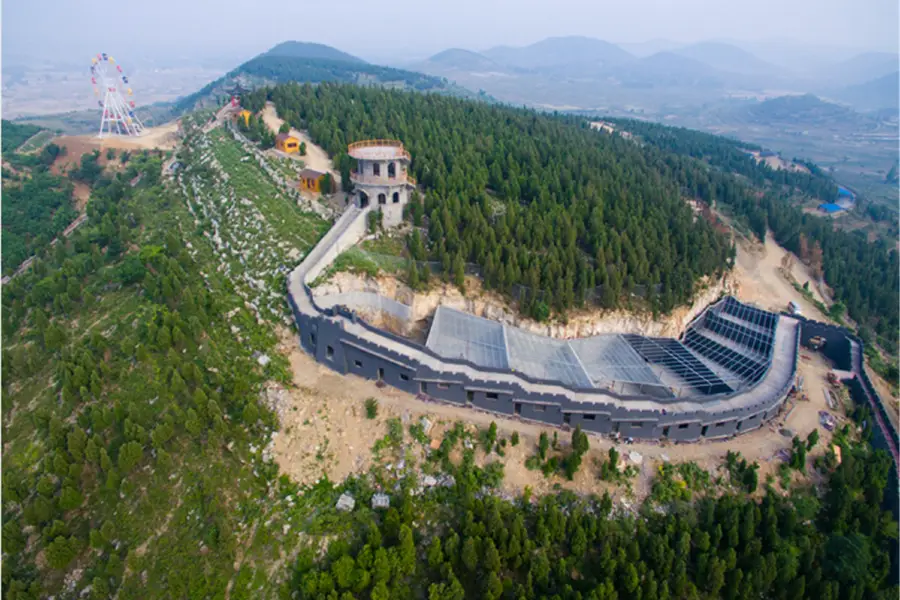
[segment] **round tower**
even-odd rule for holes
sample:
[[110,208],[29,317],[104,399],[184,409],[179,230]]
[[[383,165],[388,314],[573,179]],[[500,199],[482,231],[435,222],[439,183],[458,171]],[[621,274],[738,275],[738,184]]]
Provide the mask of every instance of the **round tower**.
[[399,140],[375,139],[356,142],[349,145],[348,154],[357,161],[357,170],[351,172],[350,178],[354,186],[353,200],[356,206],[365,210],[381,210],[383,214],[383,223],[385,227],[391,227],[401,224],[403,217],[403,208],[408,203],[410,194],[415,186],[415,180],[407,173],[411,157]]

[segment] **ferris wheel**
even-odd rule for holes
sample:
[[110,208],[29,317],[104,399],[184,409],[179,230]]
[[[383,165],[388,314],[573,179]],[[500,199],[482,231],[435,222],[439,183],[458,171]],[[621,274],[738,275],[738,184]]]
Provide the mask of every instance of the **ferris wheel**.
[[102,111],[100,127],[98,137],[106,137],[112,135],[137,136],[145,132],[145,127],[134,112],[135,106],[134,95],[127,76],[113,58],[105,53],[100,53],[91,59],[91,80],[98,104]]

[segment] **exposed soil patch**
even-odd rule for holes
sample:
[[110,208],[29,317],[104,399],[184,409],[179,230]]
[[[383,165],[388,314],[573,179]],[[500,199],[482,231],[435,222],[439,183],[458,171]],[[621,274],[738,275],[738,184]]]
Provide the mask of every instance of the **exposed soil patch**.
[[[813,429],[819,427],[821,440],[810,456],[810,461],[823,453],[832,436],[818,425],[818,410],[828,410],[823,391],[830,366],[820,355],[806,352],[799,365],[809,400],[796,402],[792,411],[789,406],[779,418],[759,430],[727,440],[687,444],[636,443],[629,445],[612,443],[611,439],[590,435],[591,448],[573,482],[557,477],[547,478],[539,471],[525,469],[525,460],[535,453],[540,432],[546,431],[551,438],[557,431],[561,445],[568,446],[572,434],[554,428],[448,404],[425,402],[391,387],[379,388],[374,382],[353,376],[342,376],[321,365],[300,349],[293,333],[283,329],[280,350],[289,355],[295,387],[291,392],[282,418],[281,429],[273,444],[273,456],[283,471],[299,483],[313,483],[326,474],[333,482],[368,471],[373,464],[372,445],[386,434],[386,420],[397,416],[408,425],[426,415],[434,425],[429,437],[439,439],[457,420],[482,429],[496,421],[500,437],[509,437],[514,431],[519,433],[522,442],[516,447],[507,445],[504,457],[477,452],[477,463],[499,460],[505,464],[503,492],[516,495],[529,486],[535,494],[554,493],[556,485],[584,494],[602,493],[608,489],[612,495],[639,501],[648,494],[659,465],[667,459],[674,463],[692,461],[713,473],[719,468],[729,450],[740,452],[747,460],[760,462],[760,482],[769,473],[776,473],[779,461],[775,456],[779,450],[790,448],[791,440],[777,431],[784,425],[803,438]],[[632,481],[633,493],[600,480],[598,462],[605,460],[609,449],[615,444],[622,455],[637,451],[642,457],[638,476]],[[365,399],[375,397],[379,403],[378,417],[372,421],[365,417]]]
[[[743,239],[737,242],[737,258],[734,270],[734,276],[738,285],[736,294],[738,298],[774,312],[784,312],[789,302],[794,301],[800,306],[805,316],[824,321],[830,321],[828,317],[822,313],[798,291],[792,285],[781,272],[782,261],[788,252],[777,244],[770,233],[763,244]],[[799,284],[809,283],[809,288],[818,300],[825,302],[808,268],[794,257],[792,271],[792,275]]]
[[99,164],[105,167],[108,163],[105,153],[107,149],[126,150],[131,151],[148,149],[171,150],[176,146],[178,139],[177,133],[178,127],[177,120],[162,126],[148,129],[146,133],[139,137],[116,137],[98,138],[90,135],[72,136],[59,136],[51,141],[57,145],[66,148],[66,154],[57,158],[50,171],[58,174],[73,165],[77,166],[80,162],[82,154],[100,150]]
[[[337,183],[340,179],[339,174],[336,174],[331,160],[326,152],[319,146],[314,143],[306,132],[295,129],[291,129],[290,134],[306,144],[306,155],[298,157],[304,161],[307,167],[322,172],[331,172]],[[263,120],[273,133],[278,133],[279,129],[285,121],[277,116],[276,107],[270,102],[268,102],[261,114]]]

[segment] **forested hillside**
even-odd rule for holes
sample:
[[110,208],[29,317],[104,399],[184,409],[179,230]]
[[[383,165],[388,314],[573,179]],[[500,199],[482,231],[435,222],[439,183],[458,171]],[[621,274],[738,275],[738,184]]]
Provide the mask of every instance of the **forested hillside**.
[[175,110],[186,111],[211,101],[218,101],[220,96],[230,94],[235,87],[250,88],[278,83],[297,82],[302,83],[339,82],[363,85],[370,85],[419,91],[428,91],[473,98],[475,94],[442,78],[406,70],[370,64],[328,46],[285,42],[255,57],[198,91],[177,101],[174,106]]
[[2,248],[2,270],[5,275],[10,273],[37,250],[44,248],[76,218],[77,214],[72,204],[72,184],[64,179],[45,172],[36,172],[24,181],[11,182],[5,179],[3,185],[2,221],[3,225]]
[[15,152],[24,142],[43,129],[30,125],[22,125],[3,120],[3,157],[5,165],[2,172],[2,275],[9,275],[24,261],[34,254],[47,248],[53,239],[65,229],[77,216],[73,203],[73,185],[64,178],[50,173],[49,168],[64,149],[52,143],[45,145],[40,153],[20,154]]
[[[397,468],[379,467],[337,483],[324,478],[302,488],[280,472],[269,451],[279,408],[267,392],[290,385],[287,356],[278,349],[277,331],[289,312],[284,296],[284,273],[313,246],[328,226],[286,196],[242,143],[220,128],[203,132],[209,113],[183,120],[184,146],[177,151],[181,166],[169,180],[159,154],[135,152],[122,172],[96,172],[88,157],[77,171],[92,186],[87,223],[2,289],[3,600],[138,598],[456,600],[483,598],[514,600],[804,598],[851,600],[896,598],[891,558],[896,552],[896,523],[881,509],[891,460],[865,443],[873,425],[863,406],[855,412],[862,434],[849,423],[836,434],[844,462],[829,453],[814,463],[825,493],[800,485],[757,490],[756,476],[728,483],[731,473],[711,474],[688,462],[659,469],[648,503],[638,512],[610,499],[560,493],[539,499],[498,497],[504,468],[493,460],[508,440],[490,439],[488,452],[460,422],[445,431],[440,446],[414,465],[418,450],[430,447],[421,425],[392,419],[371,452]],[[553,441],[554,457],[601,478],[599,465],[573,463],[576,433],[571,454]],[[389,493],[390,509],[369,508],[375,492]],[[334,506],[344,491],[357,499],[351,513]],[[422,489],[422,473],[440,475],[447,484]],[[530,122],[523,112],[517,125],[554,130],[552,121]],[[542,200],[565,221],[570,207],[546,200]],[[490,201],[508,210],[516,203],[496,197]],[[457,206],[432,206],[451,215]],[[551,446],[546,435],[534,451]],[[279,435],[303,435],[286,427]],[[814,468],[802,459],[796,469]]]
[[429,218],[430,255],[445,264],[445,272],[459,273],[466,261],[482,266],[487,285],[506,292],[518,284],[532,290],[525,303],[526,311],[539,315],[549,307],[561,311],[581,303],[587,289],[602,286],[601,305],[617,307],[636,285],[661,290],[650,298],[655,307],[666,311],[690,298],[700,277],[720,275],[734,255],[729,241],[703,220],[696,220],[682,197],[679,182],[659,168],[663,157],[617,137],[599,137],[584,126],[578,117],[548,117],[531,111],[463,101],[453,98],[338,85],[303,86],[290,84],[245,95],[243,103],[253,110],[261,108],[267,97],[275,102],[281,116],[297,128],[308,128],[314,139],[332,153],[347,180],[351,162],[345,153],[348,143],[358,139],[392,137],[402,140],[414,158],[411,170],[427,191],[424,212]]
[[[728,600],[766,598],[789,600],[892,599],[899,591],[892,584],[889,548],[896,535],[896,524],[877,504],[886,484],[890,460],[883,454],[876,458],[855,450],[833,474],[822,499],[800,492],[788,498],[769,492],[759,501],[730,495],[700,498],[694,506],[681,502],[663,503],[664,511],[646,510],[635,518],[612,514],[608,495],[598,502],[563,492],[532,505],[475,494],[461,486],[441,499],[405,504],[345,539],[333,541],[321,559],[309,552],[297,562],[299,598],[427,598],[431,600],[502,599],[616,600],[723,599]],[[682,487],[682,498],[690,498],[690,485]]]
[[836,299],[844,305],[850,317],[859,323],[864,338],[876,333],[882,346],[894,354],[897,350],[897,333],[900,328],[900,260],[895,244],[882,239],[870,242],[864,234],[834,228],[830,220],[803,212],[796,200],[796,195],[832,202],[838,195],[833,181],[811,163],[809,174],[773,170],[749,157],[740,149],[753,147],[728,139],[688,130],[634,121],[617,120],[617,124],[656,148],[677,153],[666,158],[664,169],[680,182],[689,195],[699,198],[711,205],[718,205],[738,218],[761,240],[770,229],[779,244],[811,263],[833,290]]
[[[263,435],[274,423],[272,413],[258,400],[262,381],[285,380],[285,360],[273,350],[275,338],[271,325],[256,321],[235,290],[245,293],[236,278],[218,275],[219,260],[194,225],[183,196],[163,184],[161,158],[146,153],[135,155],[122,173],[98,176],[88,208],[89,222],[28,271],[3,286],[3,598],[11,600],[75,597],[94,599],[220,597],[233,574],[243,519],[270,513],[278,501],[264,503],[278,470],[253,456],[247,445],[263,445]],[[271,361],[261,366],[253,352],[269,352]],[[275,519],[279,526],[290,517],[285,509]],[[251,557],[256,551],[242,546],[240,556]],[[279,545],[288,552],[296,538]],[[242,590],[231,598],[251,598]],[[286,310],[281,299],[276,316]]]
[[2,137],[2,153],[5,154],[15,150],[31,137],[43,129],[34,125],[16,123],[4,119],[0,124],[2,131],[0,131],[0,137]]

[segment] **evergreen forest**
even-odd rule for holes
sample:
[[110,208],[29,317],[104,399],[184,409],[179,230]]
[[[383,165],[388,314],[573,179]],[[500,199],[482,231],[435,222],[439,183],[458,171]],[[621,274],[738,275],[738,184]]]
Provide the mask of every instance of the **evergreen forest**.
[[[210,113],[184,117],[178,170],[169,171],[161,152],[134,152],[121,168],[105,169],[88,153],[69,176],[90,186],[86,223],[58,243],[34,248],[34,264],[2,288],[2,596],[4,600],[141,598],[422,599],[502,598],[512,600],[804,598],[852,600],[896,598],[897,524],[883,508],[885,493],[894,493],[890,457],[867,444],[874,421],[860,407],[834,436],[843,461],[832,451],[809,461],[798,437],[789,468],[810,473],[795,485],[758,484],[753,467],[731,455],[732,467],[700,478],[697,465],[679,464],[650,473],[653,491],[645,504],[630,509],[609,497],[558,492],[535,498],[503,492],[502,447],[520,444],[519,433],[500,440],[495,426],[462,440],[463,423],[451,426],[435,450],[419,425],[389,419],[387,433],[370,451],[408,469],[375,469],[344,480],[298,484],[283,474],[266,449],[282,431],[268,388],[292,386],[290,367],[278,330],[291,321],[283,290],[291,251],[306,253],[327,230],[327,224],[282,194],[251,153],[223,129],[205,130]],[[665,303],[728,266],[730,242],[683,206],[681,182],[661,168],[673,155],[596,135],[567,120],[430,96],[415,97],[365,89],[290,86],[272,91],[298,97],[292,124],[304,123],[301,111],[322,110],[327,119],[311,127],[318,140],[329,140],[345,170],[345,138],[394,135],[408,142],[416,174],[433,196],[420,207],[428,218],[430,255],[455,262],[480,260],[499,290],[517,281],[554,291],[562,286],[544,276],[578,281],[652,283],[658,275]],[[521,435],[541,458],[543,475],[561,483],[576,473],[612,482],[626,475],[589,455],[588,437],[576,429],[569,452],[543,434],[539,442]],[[36,165],[4,182],[4,196],[17,187],[67,200],[68,183]],[[44,233],[49,199],[30,213],[17,202],[11,218],[26,241]],[[345,135],[333,105],[343,104],[361,119],[405,123],[403,131],[349,120]],[[461,156],[494,158],[478,169],[434,149],[451,142]],[[583,158],[551,148],[548,139],[584,144]],[[419,474],[439,474],[447,484],[421,490]],[[658,245],[685,258],[670,274]],[[344,492],[356,498],[355,510],[341,513],[335,505]],[[390,508],[369,508],[376,491],[390,495]],[[430,449],[421,465],[406,460],[416,448]],[[374,400],[356,408],[374,416],[380,408]],[[440,116],[445,110],[461,120],[457,129]],[[562,310],[570,296],[548,300]],[[363,101],[372,105],[358,116],[353,107]]]
[[250,92],[241,102],[257,111],[268,98],[294,127],[306,129],[334,157],[346,180],[354,162],[345,154],[348,142],[370,138],[398,138],[413,156],[412,171],[425,190],[424,212],[428,225],[428,258],[441,262],[445,273],[461,274],[466,262],[479,265],[486,286],[506,292],[521,291],[524,312],[533,316],[548,315],[548,308],[560,312],[588,300],[604,307],[622,306],[634,291],[644,291],[652,309],[666,312],[690,299],[701,277],[716,277],[734,261],[733,244],[704,219],[696,219],[683,200],[693,198],[729,214],[761,241],[771,229],[777,242],[812,263],[866,339],[875,338],[892,353],[897,351],[896,331],[900,330],[900,261],[897,250],[884,240],[869,241],[864,235],[833,228],[827,219],[804,213],[794,200],[802,196],[833,202],[838,192],[834,182],[814,165],[808,163],[809,173],[777,171],[756,162],[744,151],[758,148],[724,138],[689,130],[633,121],[613,121],[636,135],[639,143],[621,136],[597,134],[583,117],[542,114],[530,110],[471,102],[455,98],[342,85],[285,85]]
[[652,306],[664,312],[690,299],[700,279],[722,275],[735,254],[729,239],[695,216],[684,201],[678,181],[662,172],[642,148],[618,137],[599,137],[574,117],[551,117],[528,111],[446,97],[340,85],[303,86],[291,84],[246,94],[241,103],[255,111],[268,99],[273,100],[281,116],[295,127],[306,129],[334,157],[346,181],[352,165],[346,154],[347,144],[358,139],[399,138],[414,157],[412,171],[425,190],[424,214],[428,216],[429,257],[442,263],[446,272],[459,272],[465,262],[481,266],[486,286],[509,293],[515,285],[527,288],[524,310],[535,315],[549,308],[560,312],[584,302],[587,290],[602,289],[597,301],[604,307],[619,307],[638,286],[649,289]]

